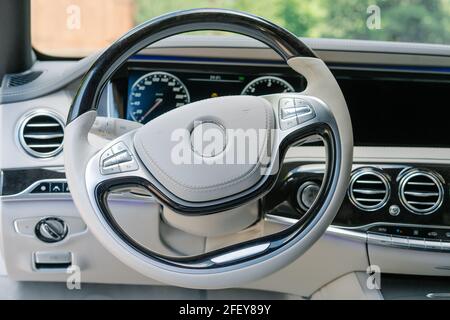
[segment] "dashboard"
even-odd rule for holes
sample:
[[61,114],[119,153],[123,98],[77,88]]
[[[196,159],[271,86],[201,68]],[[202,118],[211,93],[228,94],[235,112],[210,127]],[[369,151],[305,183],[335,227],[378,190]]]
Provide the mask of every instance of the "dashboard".
[[[377,53],[364,52],[364,48],[347,48],[348,44],[330,45],[324,49],[316,43],[312,43],[319,55],[324,58],[342,88],[351,113],[355,142],[353,172],[347,195],[337,216],[326,234],[309,253],[286,270],[254,286],[309,296],[323,285],[353,271],[364,272],[370,263],[380,266],[383,273],[443,276],[450,276],[450,140],[448,136],[448,93],[450,89],[450,54],[428,52],[423,54],[398,52],[389,54],[396,48],[389,47]],[[35,252],[71,252],[62,264],[81,262],[87,271],[83,275],[86,282],[152,283],[127,269],[110,256],[92,236],[73,205],[64,175],[63,148],[64,120],[83,75],[94,58],[76,62],[39,62],[35,67],[41,74],[34,83],[16,88],[23,99],[2,104],[1,182],[2,220],[1,226],[3,253],[9,274],[18,280],[65,281],[67,275],[53,264],[51,271],[47,265],[36,263]],[[162,114],[187,103],[218,96],[247,94],[262,95],[286,91],[302,91],[307,85],[304,79],[260,47],[246,42],[229,47],[224,44],[187,50],[196,43],[188,38],[183,44],[189,48],[178,48],[179,43],[148,50],[124,64],[105,89],[99,115],[146,123]],[[290,149],[279,181],[262,203],[267,222],[289,224],[301,219],[313,201],[322,182],[326,156],[323,146],[311,145]],[[68,229],[64,239],[49,243],[36,236],[35,227],[49,222],[66,225]],[[143,225],[161,222],[143,220],[159,216],[149,214],[136,204],[136,212],[127,212]],[[40,127],[51,140],[35,141],[31,130],[36,123],[49,124],[46,128]],[[160,230],[142,228],[155,244]],[[326,267],[326,261],[340,261],[331,268]],[[2,89],[4,94],[8,89],[4,79]],[[32,96],[40,88],[40,95]],[[309,277],[313,268],[315,277]],[[34,155],[26,147],[33,148]]]

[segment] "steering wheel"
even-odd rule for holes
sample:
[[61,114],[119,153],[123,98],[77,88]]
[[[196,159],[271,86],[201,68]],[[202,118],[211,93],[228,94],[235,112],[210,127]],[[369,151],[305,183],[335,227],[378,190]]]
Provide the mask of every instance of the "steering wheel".
[[[321,237],[334,218],[346,193],[352,165],[353,139],[351,121],[344,97],[334,77],[323,61],[317,57],[311,49],[290,32],[259,17],[240,12],[217,9],[195,9],[163,15],[136,27],[113,44],[100,55],[85,76],[71,107],[65,132],[65,168],[67,178],[75,204],[91,232],[114,256],[133,269],[155,280],[178,286],[203,289],[232,287],[261,278],[280,269],[299,257]],[[307,89],[300,93],[280,93],[261,97],[247,96],[220,97],[195,102],[175,109],[115,139],[103,148],[96,147],[88,141],[88,134],[96,119],[101,93],[112,76],[132,55],[155,42],[177,34],[200,30],[217,30],[241,34],[261,41],[277,52],[291,68],[307,79]],[[236,244],[193,257],[169,257],[145,248],[128,236],[111,215],[106,198],[114,187],[139,186],[147,189],[156,200],[170,211],[169,220],[181,228],[224,234],[241,230],[249,226],[248,204],[258,202],[275,185],[287,148],[312,135],[319,135],[324,141],[327,152],[327,165],[319,195],[303,220],[281,232]],[[227,162],[237,152],[246,152],[231,134],[257,131],[259,141],[254,161]],[[209,129],[223,137],[211,148],[202,148],[204,141],[196,137],[196,133]],[[182,162],[176,157],[182,154],[173,150],[183,150]],[[259,212],[254,219],[261,219]]]

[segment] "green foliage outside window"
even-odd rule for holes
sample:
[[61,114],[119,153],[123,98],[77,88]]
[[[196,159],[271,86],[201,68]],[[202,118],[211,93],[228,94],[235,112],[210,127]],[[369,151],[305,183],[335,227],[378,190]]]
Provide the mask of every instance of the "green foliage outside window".
[[[207,7],[226,8],[249,12],[263,17],[283,26],[298,36],[311,37],[381,40],[389,41],[418,42],[450,44],[450,0],[136,0],[136,23],[140,23],[148,19],[170,11],[193,8]],[[380,29],[367,27],[367,20],[371,18],[373,13],[366,10],[372,5],[380,7]]]

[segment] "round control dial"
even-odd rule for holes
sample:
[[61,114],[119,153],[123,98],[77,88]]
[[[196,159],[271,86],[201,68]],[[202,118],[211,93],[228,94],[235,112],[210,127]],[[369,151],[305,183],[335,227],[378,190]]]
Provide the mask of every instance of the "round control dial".
[[318,195],[320,190],[320,186],[315,182],[311,181],[307,181],[309,182],[306,182],[300,186],[297,192],[297,202],[301,209],[305,211],[307,211],[310,209]]
[[43,219],[38,222],[35,228],[35,233],[38,238],[42,241],[48,243],[53,243],[61,241],[67,236],[68,232],[68,228],[66,223],[62,219],[54,217],[49,217]]

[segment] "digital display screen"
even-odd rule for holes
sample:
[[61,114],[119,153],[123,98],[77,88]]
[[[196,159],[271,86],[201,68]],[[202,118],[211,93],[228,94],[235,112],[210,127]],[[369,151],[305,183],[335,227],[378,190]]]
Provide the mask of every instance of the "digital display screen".
[[450,95],[450,82],[443,81],[392,79],[338,79],[338,82],[345,96],[352,120],[355,141],[355,145],[366,146],[409,146],[450,147],[448,114],[450,109],[449,99]]
[[303,91],[304,81],[301,76],[291,76],[268,74],[262,74],[252,75],[248,74],[214,73],[201,72],[197,73],[187,72],[168,72],[160,70],[131,70],[128,79],[128,89],[126,119],[145,123],[175,108],[192,102],[215,97],[246,94],[251,95],[263,95],[285,92]]

